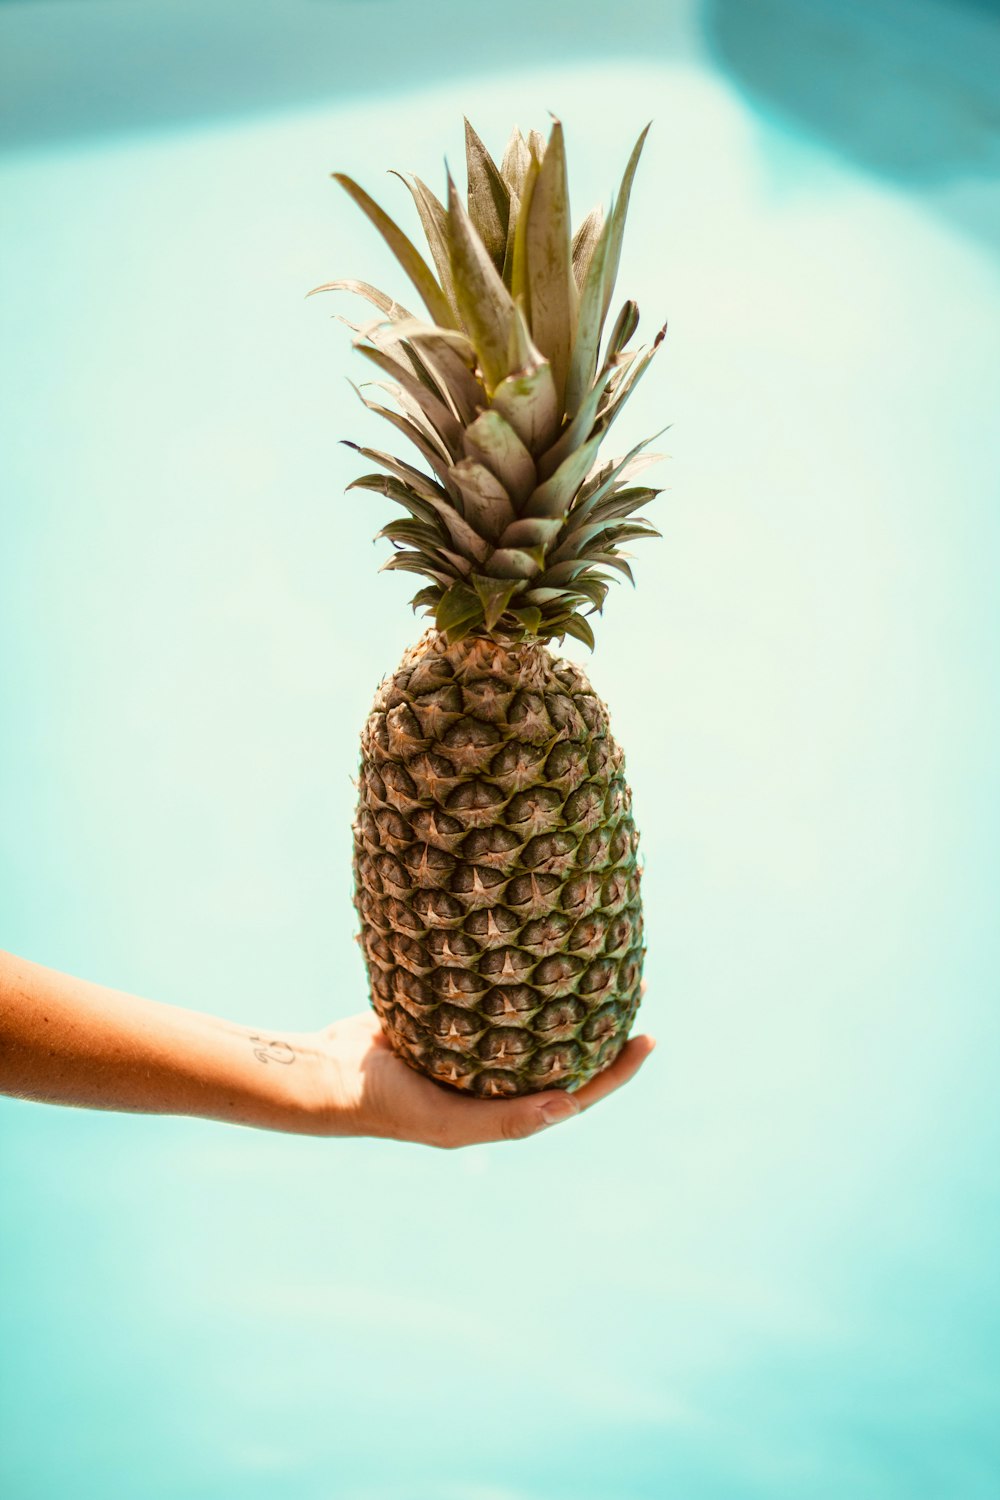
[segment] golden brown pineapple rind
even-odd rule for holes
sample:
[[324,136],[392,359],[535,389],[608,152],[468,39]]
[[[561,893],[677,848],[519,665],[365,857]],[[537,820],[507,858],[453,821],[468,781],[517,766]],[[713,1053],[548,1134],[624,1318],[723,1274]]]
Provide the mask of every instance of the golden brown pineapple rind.
[[431,631],[381,685],[363,733],[355,848],[356,898],[374,1005],[393,1046],[412,1066],[445,1084],[485,1097],[578,1087],[614,1059],[628,1035],[639,1001],[643,955],[638,842],[621,752],[610,732],[607,712],[578,665],[555,659],[543,644],[506,644],[478,636],[453,645]]

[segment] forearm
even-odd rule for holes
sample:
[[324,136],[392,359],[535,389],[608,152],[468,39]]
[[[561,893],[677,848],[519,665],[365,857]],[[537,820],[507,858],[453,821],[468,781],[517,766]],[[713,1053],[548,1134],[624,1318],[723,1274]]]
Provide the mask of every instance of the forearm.
[[311,1036],[262,1034],[223,1019],[135,997],[58,973],[7,953],[0,953],[0,1092],[44,1102],[123,1111],[197,1116],[272,1129],[328,1133],[323,1104],[327,1094],[326,1059]]

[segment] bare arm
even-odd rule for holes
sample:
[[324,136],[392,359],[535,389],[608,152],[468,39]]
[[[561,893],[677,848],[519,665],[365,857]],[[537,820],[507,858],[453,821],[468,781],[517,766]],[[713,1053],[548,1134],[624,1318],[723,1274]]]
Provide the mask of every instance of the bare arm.
[[633,1038],[613,1065],[572,1097],[557,1090],[509,1101],[481,1101],[451,1093],[412,1071],[389,1050],[372,1013],[355,1016],[316,1033],[272,1033],[108,989],[0,952],[0,1092],[42,1102],[133,1112],[188,1115],[271,1129],[318,1135],[376,1135],[446,1147],[524,1137],[579,1112],[631,1078],[653,1047],[650,1037]]

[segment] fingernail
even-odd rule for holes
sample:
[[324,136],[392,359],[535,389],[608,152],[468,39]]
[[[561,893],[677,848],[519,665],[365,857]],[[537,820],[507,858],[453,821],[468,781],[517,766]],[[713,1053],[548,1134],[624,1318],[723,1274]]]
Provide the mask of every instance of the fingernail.
[[562,1122],[579,1112],[578,1106],[569,1098],[550,1100],[541,1106],[540,1113],[545,1126],[551,1126]]

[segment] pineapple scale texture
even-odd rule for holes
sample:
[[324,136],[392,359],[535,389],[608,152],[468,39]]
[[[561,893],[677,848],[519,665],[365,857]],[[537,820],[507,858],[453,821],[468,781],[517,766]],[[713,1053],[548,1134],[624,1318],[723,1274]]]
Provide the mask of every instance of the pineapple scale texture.
[[510,1096],[554,1088],[574,1090],[610,1063],[625,1043],[639,1003],[643,957],[638,842],[622,754],[610,731],[607,711],[578,665],[555,658],[542,642],[505,643],[488,637],[467,637],[456,644],[434,629],[406,654],[397,671],[382,682],[362,735],[358,809],[354,832],[355,898],[375,1009],[394,1048],[408,1063],[437,1081],[482,1097]]

